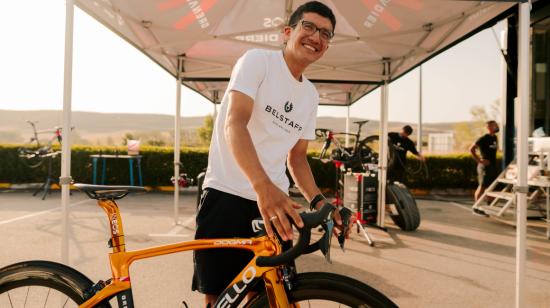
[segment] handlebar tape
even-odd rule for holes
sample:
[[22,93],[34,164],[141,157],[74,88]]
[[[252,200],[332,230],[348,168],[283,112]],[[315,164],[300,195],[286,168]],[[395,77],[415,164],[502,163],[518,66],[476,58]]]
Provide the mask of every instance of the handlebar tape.
[[261,256],[257,258],[256,263],[257,266],[264,267],[276,266],[288,263],[296,258],[305,252],[306,248],[308,248],[311,235],[311,229],[316,227],[328,219],[332,219],[331,215],[335,209],[335,207],[327,202],[321,209],[315,212],[305,213],[301,213],[300,215],[304,224],[303,228],[298,229],[299,233],[299,237],[297,243],[290,249],[279,255],[266,257],[267,256]]

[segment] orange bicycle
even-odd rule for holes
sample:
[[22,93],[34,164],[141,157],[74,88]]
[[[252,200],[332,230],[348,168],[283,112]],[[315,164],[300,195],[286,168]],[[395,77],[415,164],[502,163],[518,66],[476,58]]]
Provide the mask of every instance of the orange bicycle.
[[[254,257],[221,294],[213,307],[238,307],[249,292],[256,292],[255,296],[244,305],[244,307],[299,307],[303,304],[313,307],[397,307],[393,302],[381,293],[363,283],[351,278],[332,273],[320,272],[296,273],[288,264],[302,254],[321,250],[330,263],[330,243],[332,236],[334,205],[326,204],[318,211],[300,214],[305,226],[299,230],[299,238],[291,249],[283,251],[277,238],[266,236],[262,220],[254,220],[252,226],[258,237],[252,238],[201,239],[132,251],[126,251],[122,221],[118,207],[115,200],[120,199],[132,192],[143,192],[146,188],[133,186],[116,186],[76,184],[78,188],[92,198],[98,200],[98,205],[106,212],[109,221],[111,237],[108,244],[113,250],[109,255],[112,277],[105,281],[94,283],[82,273],[65,265],[48,261],[26,261],[0,268],[0,307],[111,307],[109,301],[116,296],[119,307],[134,308],[129,269],[133,261],[184,251],[221,248],[244,249],[254,252]],[[318,242],[310,245],[311,229],[323,225],[325,232]],[[265,287],[260,291],[252,288],[260,282],[264,281]],[[46,289],[38,292],[33,288]]]

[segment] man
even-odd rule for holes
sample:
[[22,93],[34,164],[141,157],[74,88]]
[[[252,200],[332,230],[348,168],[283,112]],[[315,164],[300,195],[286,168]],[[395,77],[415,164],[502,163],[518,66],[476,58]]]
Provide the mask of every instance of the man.
[[405,184],[405,172],[407,151],[409,151],[421,161],[425,161],[425,159],[417,150],[414,143],[409,138],[413,131],[412,127],[406,124],[402,129],[400,133],[392,132],[388,133],[389,142],[393,148],[393,155],[388,164],[388,178],[391,182],[396,181]]
[[[303,75],[304,70],[311,64],[320,59],[326,51],[333,36],[336,20],[330,8],[319,2],[313,1],[300,6],[290,17],[288,26],[283,28],[284,49],[278,51],[250,50],[239,59],[234,68],[215,124],[210,148],[208,165],[203,186],[204,190],[196,220],[197,226],[195,238],[252,237],[251,221],[259,216],[263,218],[268,235],[273,236],[275,230],[284,241],[293,239],[291,220],[300,228],[303,224],[297,210],[300,206],[288,197],[289,180],[286,175],[285,161],[295,182],[305,197],[314,207],[321,206],[324,202],[320,191],[316,185],[306,155],[309,140],[315,139],[314,131],[319,97],[315,87]],[[217,297],[252,258],[252,253],[242,250],[216,250],[195,251],[195,266],[193,289],[205,294],[205,305],[214,303]],[[341,225],[341,219],[337,216],[336,223]]]
[[[496,178],[498,174],[498,171],[496,159],[496,155],[498,144],[496,135],[499,131],[498,125],[494,120],[486,121],[486,128],[488,133],[479,138],[470,148],[471,155],[477,164],[478,183],[478,187],[474,195],[476,201],[481,197],[485,190]],[[481,215],[485,214],[481,209],[473,209],[474,213],[481,214]],[[481,156],[478,155],[476,150],[479,150]]]

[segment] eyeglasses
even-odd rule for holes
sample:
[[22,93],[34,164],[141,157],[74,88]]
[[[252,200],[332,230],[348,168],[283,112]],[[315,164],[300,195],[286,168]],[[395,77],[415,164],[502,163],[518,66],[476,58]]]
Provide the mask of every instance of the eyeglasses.
[[[328,42],[334,37],[334,33],[331,31],[325,28],[320,28],[312,22],[304,20],[301,20],[301,26],[304,32],[309,35],[313,35],[318,31],[319,31],[321,40]],[[295,24],[290,27],[294,28],[297,24]]]

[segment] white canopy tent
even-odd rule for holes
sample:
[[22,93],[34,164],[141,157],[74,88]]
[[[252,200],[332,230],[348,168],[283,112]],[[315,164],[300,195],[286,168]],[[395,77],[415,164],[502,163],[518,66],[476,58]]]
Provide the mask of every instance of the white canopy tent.
[[[72,46],[72,13],[74,4],[141,51],[176,78],[178,94],[182,83],[212,101],[218,102],[230,76],[232,66],[245,51],[251,48],[280,49],[281,45],[280,30],[293,10],[306,1],[246,0],[154,0],[67,0],[67,22],[63,127],[70,127]],[[322,0],[335,11],[337,22],[334,38],[330,48],[321,60],[308,68],[305,75],[316,84],[323,104],[349,106],[379,86],[382,86],[380,138],[381,147],[379,200],[385,200],[385,180],[386,176],[388,84],[437,54],[475,32],[490,21],[502,19],[515,10],[515,1],[384,0]],[[522,125],[527,125],[529,88],[528,52],[529,4],[523,3],[520,12],[521,30],[519,84],[521,108],[517,118]],[[64,226],[68,217],[70,170],[70,142],[68,131],[63,131],[64,137],[61,181]],[[518,214],[518,306],[522,303],[523,278],[525,257],[525,225]],[[179,176],[180,94],[176,102],[174,173]],[[526,167],[525,153],[517,152],[520,175],[519,188],[523,187]],[[68,238],[64,227],[62,259],[68,262]],[[518,137],[518,150],[526,143],[526,129],[520,126]],[[523,209],[525,195],[522,189],[518,189],[518,208]],[[178,186],[175,182],[175,218],[177,224],[178,212]],[[383,206],[377,222],[383,226]]]

